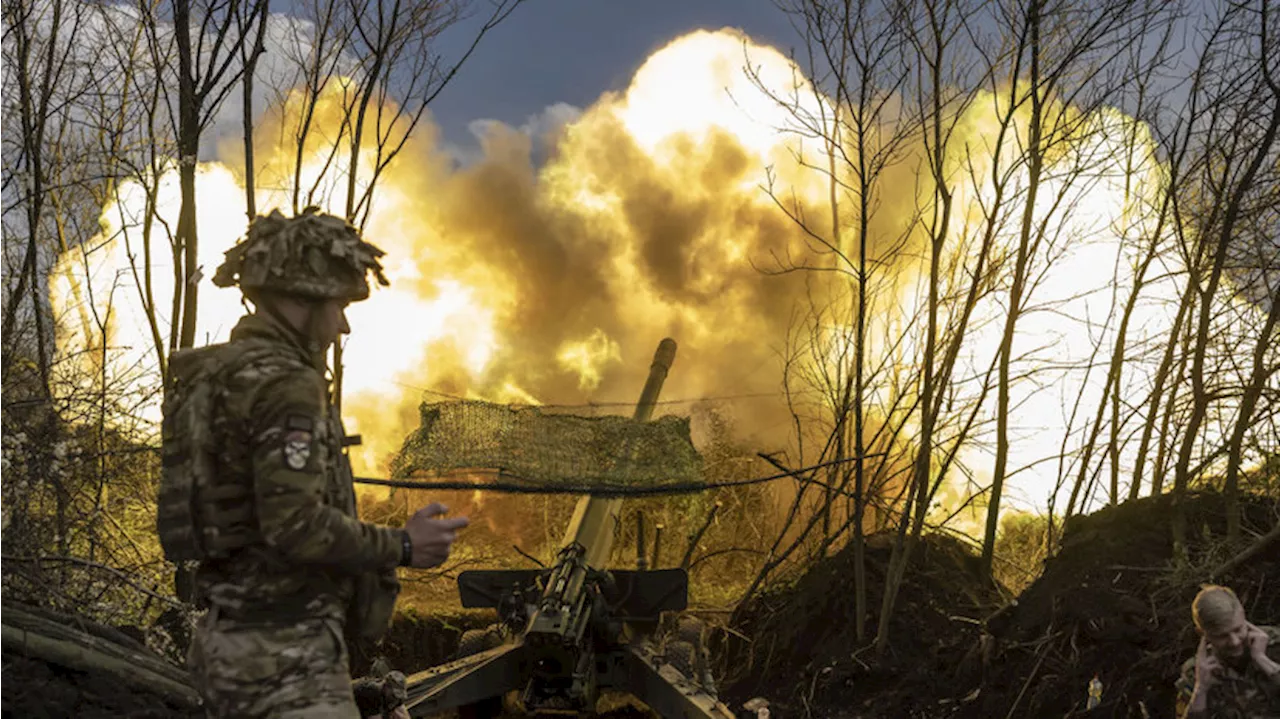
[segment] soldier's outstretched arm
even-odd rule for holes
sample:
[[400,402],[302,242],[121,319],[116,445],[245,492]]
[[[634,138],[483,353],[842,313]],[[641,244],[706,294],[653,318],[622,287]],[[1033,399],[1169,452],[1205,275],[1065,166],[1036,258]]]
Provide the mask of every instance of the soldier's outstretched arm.
[[404,531],[363,522],[324,502],[326,483],[323,463],[337,459],[326,456],[327,450],[322,441],[327,406],[323,382],[318,373],[297,372],[275,378],[259,391],[253,404],[252,461],[259,520],[264,542],[297,563],[323,565],[354,573],[374,569],[390,569],[401,563]]

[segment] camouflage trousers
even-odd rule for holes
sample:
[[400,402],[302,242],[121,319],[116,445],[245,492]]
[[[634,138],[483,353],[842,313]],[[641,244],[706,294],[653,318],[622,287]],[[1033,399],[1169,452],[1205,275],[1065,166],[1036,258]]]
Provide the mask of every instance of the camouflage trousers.
[[210,718],[266,719],[359,719],[360,715],[354,700],[348,666],[348,656],[341,623],[332,619],[310,618],[291,624],[245,624],[219,617],[216,607],[202,618],[196,629],[188,656],[188,665],[195,684],[204,701],[207,714]]

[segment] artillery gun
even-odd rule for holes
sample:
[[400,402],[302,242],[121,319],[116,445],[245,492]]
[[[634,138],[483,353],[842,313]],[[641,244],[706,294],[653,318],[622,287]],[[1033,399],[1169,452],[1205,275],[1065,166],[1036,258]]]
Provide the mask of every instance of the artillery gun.
[[[521,709],[536,716],[573,716],[593,713],[602,688],[629,693],[667,719],[733,719],[733,713],[718,700],[707,668],[702,626],[688,617],[662,641],[657,633],[663,613],[687,609],[687,572],[683,569],[645,570],[607,569],[623,499],[586,495],[576,504],[554,566],[533,570],[474,570],[461,573],[457,581],[463,607],[496,609],[501,622],[493,628],[465,633],[460,644],[460,658],[408,677],[408,708],[411,716],[422,717],[457,708],[461,717],[479,719],[500,715],[504,695],[518,691]],[[659,344],[633,419],[648,422],[676,352],[676,343],[668,337]]]

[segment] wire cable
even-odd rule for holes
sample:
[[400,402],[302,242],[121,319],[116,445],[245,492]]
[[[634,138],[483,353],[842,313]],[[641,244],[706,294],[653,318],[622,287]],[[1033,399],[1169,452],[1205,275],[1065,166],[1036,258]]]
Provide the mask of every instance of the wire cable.
[[[791,477],[835,491],[841,490],[819,480],[797,476],[804,473],[853,461],[857,458],[843,458],[780,473],[741,480],[701,483],[697,482],[677,483],[648,487],[624,487],[582,484],[554,485],[543,483],[492,482],[478,483],[459,481],[436,481],[383,479],[362,477],[352,478],[356,483],[407,489],[488,491],[517,494],[584,494],[601,497],[625,497],[691,494],[714,489],[754,485]],[[500,476],[519,480],[524,478],[499,471]],[[884,456],[884,453],[864,455],[864,458]]]

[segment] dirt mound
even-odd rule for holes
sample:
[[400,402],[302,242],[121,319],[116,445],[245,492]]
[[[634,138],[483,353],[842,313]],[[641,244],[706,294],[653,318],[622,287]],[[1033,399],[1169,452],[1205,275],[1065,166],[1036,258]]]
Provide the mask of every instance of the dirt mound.
[[996,593],[978,575],[976,558],[961,542],[941,534],[926,535],[913,553],[890,624],[890,649],[881,657],[869,648],[874,637],[893,538],[883,535],[869,538],[866,546],[867,606],[866,636],[862,642],[856,638],[852,547],[848,547],[819,563],[790,587],[763,594],[749,603],[738,628],[752,643],[729,640],[723,650],[726,678],[725,696],[734,709],[753,696],[767,697],[773,717],[933,716],[937,700],[953,697],[957,674],[971,663],[964,660],[980,637],[980,620],[998,606]]
[[[1083,709],[1089,681],[1096,674],[1104,686],[1102,702],[1089,716],[1116,717],[1173,716],[1175,699],[1172,686],[1182,662],[1194,652],[1199,639],[1190,621],[1189,604],[1211,571],[1239,547],[1225,547],[1226,508],[1220,495],[1208,494],[1187,498],[1189,564],[1176,568],[1169,527],[1173,510],[1169,496],[1138,500],[1075,519],[1066,527],[1060,552],[1047,562],[1042,576],[1014,604],[989,619],[988,628],[994,638],[978,697],[962,706],[962,717],[1013,716],[1061,716]],[[1216,580],[1235,589],[1254,624],[1280,624],[1280,553],[1271,552]],[[1274,500],[1254,499],[1245,503],[1244,536],[1268,531],[1276,522]]]
[[[1174,685],[1181,663],[1194,652],[1198,639],[1189,615],[1190,600],[1213,571],[1243,546],[1225,544],[1225,503],[1219,494],[1188,496],[1188,561],[1175,565],[1170,530],[1172,507],[1169,496],[1143,499],[1073,519],[1066,527],[1059,553],[1047,562],[1042,575],[1014,603],[992,614],[997,597],[975,572],[976,560],[962,544],[939,535],[927,536],[909,567],[890,626],[891,649],[881,658],[871,648],[889,554],[888,542],[874,537],[867,548],[868,612],[865,640],[855,638],[852,549],[847,548],[813,568],[792,586],[765,594],[750,603],[738,628],[751,642],[729,639],[721,649],[727,687],[724,696],[736,707],[754,695],[768,698],[773,717],[869,718],[874,717],[1045,717],[1083,714],[1089,682],[1096,674],[1104,686],[1101,703],[1089,716],[1112,717],[1173,716]],[[1280,552],[1271,551],[1215,580],[1237,590],[1253,623],[1280,624]],[[1269,531],[1277,522],[1275,499],[1244,499],[1243,534],[1247,539]]]
[[5,717],[20,717],[24,719],[62,719],[70,716],[79,719],[175,719],[203,717],[203,713],[186,706],[175,704],[163,697],[140,688],[122,685],[116,678],[103,673],[77,671],[31,658],[3,652],[3,691],[0,695],[0,712]]

